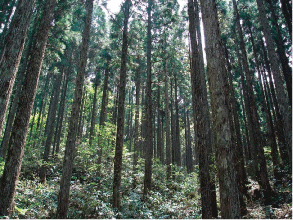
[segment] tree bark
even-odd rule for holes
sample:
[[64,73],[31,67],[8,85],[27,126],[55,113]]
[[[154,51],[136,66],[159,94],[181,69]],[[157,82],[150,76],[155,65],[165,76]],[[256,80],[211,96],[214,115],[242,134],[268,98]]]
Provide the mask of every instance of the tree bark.
[[284,129],[285,139],[286,143],[285,148],[289,157],[288,165],[291,167],[292,165],[292,121],[291,110],[290,110],[287,97],[285,93],[285,89],[283,85],[283,81],[281,75],[278,63],[278,59],[275,52],[273,40],[271,35],[269,26],[268,21],[266,17],[265,9],[263,4],[263,0],[257,0],[257,2],[259,13],[259,17],[261,25],[263,29],[264,35],[266,42],[273,75],[276,88],[276,93],[281,115],[282,123],[284,125]]
[[131,0],[125,0],[125,13],[123,30],[122,49],[121,61],[120,80],[119,86],[118,107],[117,129],[116,138],[115,156],[114,161],[114,168],[113,191],[113,207],[120,209],[120,198],[121,176],[122,163],[123,145],[124,124],[125,112],[125,105],[124,107],[125,99],[125,93],[127,73],[127,65],[128,35],[128,25],[130,9],[131,4]]
[[148,15],[147,30],[147,76],[146,97],[146,139],[145,144],[146,150],[145,165],[144,186],[143,195],[146,196],[151,189],[152,179],[152,160],[153,154],[152,123],[152,91],[151,86],[152,82],[151,78],[152,74],[151,69],[152,71],[151,61],[152,39],[152,32],[151,34],[152,26],[152,19],[151,14],[153,6],[153,0],[148,0],[148,6],[147,11]]
[[220,194],[221,214],[222,218],[241,218],[240,207],[239,192],[236,180],[236,172],[233,163],[233,153],[231,137],[229,114],[227,98],[224,93],[224,75],[226,74],[224,56],[222,49],[222,45],[217,15],[216,4],[214,0],[201,0],[201,5],[203,21],[205,27],[207,66],[207,71],[209,86],[211,94],[211,100],[213,125],[216,154],[216,159],[218,171],[218,175],[220,190]]
[[[92,141],[95,135],[95,128],[97,112],[97,92],[98,84],[98,80],[99,76],[97,71],[95,80],[94,85],[94,93],[93,102],[92,111],[91,122],[90,131],[89,144],[92,145]],[[99,69],[95,70],[98,71],[98,70]]]
[[11,211],[15,190],[20,172],[22,159],[24,151],[24,147],[29,124],[29,121],[33,106],[35,96],[39,77],[47,41],[50,27],[53,20],[53,14],[56,2],[56,0],[47,0],[43,10],[43,16],[37,34],[35,43],[33,47],[32,53],[28,62],[27,74],[24,82],[21,96],[20,96],[18,108],[12,130],[12,132],[9,143],[8,152],[0,187],[1,188],[0,197],[2,199],[0,203],[0,216],[9,215]]
[[[133,152],[134,150],[133,159],[133,173],[136,174],[136,169],[138,157],[139,145],[140,141],[139,136],[139,114],[140,96],[140,86],[141,82],[140,77],[141,72],[140,65],[140,55],[137,55],[137,59],[138,67],[136,71],[136,79],[135,83],[136,93],[135,97],[136,101],[135,106],[135,134],[134,147]],[[135,176],[133,179],[133,188],[135,188],[137,183],[137,180]]]
[[35,0],[19,0],[17,7],[10,26],[9,32],[5,38],[4,47],[1,51],[0,58],[0,135],[1,135],[5,119],[5,115],[6,113],[9,100],[11,94],[15,79],[17,71],[20,61],[26,38],[28,28],[33,11]]
[[271,0],[265,0],[268,2],[270,13],[271,11],[272,22],[274,26],[276,32],[274,36],[273,37],[275,42],[277,46],[277,51],[279,59],[281,63],[283,75],[286,83],[287,92],[290,106],[292,107],[292,70],[289,65],[289,61],[287,56],[286,55],[285,46],[284,48],[283,38],[278,22],[277,17],[275,13],[276,9],[273,4]]
[[[56,77],[55,82],[53,93],[51,101],[52,102],[52,106],[51,110],[48,114],[46,126],[47,126],[47,135],[45,143],[45,148],[43,156],[43,163],[47,163],[49,160],[49,156],[52,143],[52,141],[54,130],[54,124],[55,126],[57,108],[62,80],[63,76],[63,68],[65,67],[61,67],[60,72]],[[40,175],[40,182],[45,184],[46,180],[46,174],[47,166],[48,165],[44,164],[41,166]]]
[[84,30],[82,35],[82,39],[80,55],[80,61],[78,70],[76,78],[76,82],[72,107],[71,118],[70,116],[69,125],[67,139],[65,147],[65,153],[64,157],[63,166],[62,176],[60,182],[60,188],[58,196],[57,218],[66,218],[68,210],[69,204],[69,196],[70,184],[72,173],[73,163],[76,151],[75,149],[78,124],[78,120],[81,104],[83,91],[83,86],[84,82],[87,59],[89,39],[90,35],[91,21],[93,9],[93,0],[87,0],[85,4],[86,4],[86,14]]

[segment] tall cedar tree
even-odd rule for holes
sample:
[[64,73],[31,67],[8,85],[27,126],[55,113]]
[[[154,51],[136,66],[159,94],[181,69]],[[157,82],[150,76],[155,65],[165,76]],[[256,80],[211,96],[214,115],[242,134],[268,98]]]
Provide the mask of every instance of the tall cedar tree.
[[120,197],[121,175],[122,158],[123,150],[123,143],[124,123],[125,105],[124,107],[125,99],[125,93],[127,73],[127,66],[128,34],[128,25],[130,9],[131,4],[131,0],[125,0],[125,4],[124,15],[125,13],[123,31],[122,47],[121,64],[120,77],[118,103],[118,113],[117,124],[116,145],[115,149],[114,168],[113,191],[113,207],[120,209]]
[[[238,37],[240,44],[241,58],[244,69],[245,75],[247,92],[247,96],[249,104],[247,107],[247,114],[248,118],[251,123],[251,128],[252,130],[251,135],[251,139],[253,144],[255,154],[253,154],[255,167],[257,168],[256,172],[257,172],[257,178],[259,178],[260,186],[264,189],[265,193],[269,193],[271,191],[271,187],[269,182],[267,169],[266,160],[264,155],[263,144],[264,146],[263,140],[261,136],[261,132],[255,97],[253,89],[253,82],[248,63],[248,60],[244,42],[242,28],[240,23],[240,19],[237,7],[236,1],[233,0],[234,11],[236,19],[237,33],[238,31]],[[240,192],[242,192],[241,187],[240,185]],[[237,178],[238,180],[241,178]]]
[[207,139],[208,139],[209,128],[207,122],[209,117],[208,112],[203,108],[204,104],[204,91],[206,88],[204,75],[200,71],[198,59],[199,56],[198,49],[196,31],[195,23],[196,24],[195,8],[193,0],[188,0],[189,29],[191,45],[191,78],[192,98],[194,118],[195,127],[194,128],[197,135],[196,139],[199,153],[199,159],[200,181],[201,194],[202,214],[202,218],[209,219],[213,217],[212,212],[212,198],[209,167],[208,155],[209,151],[208,148],[209,148]]
[[43,15],[36,37],[32,52],[28,61],[26,79],[25,77],[21,95],[19,99],[18,109],[15,118],[9,143],[7,157],[1,182],[0,189],[1,189],[0,196],[1,199],[0,204],[0,216],[9,215],[12,207],[15,190],[20,172],[26,138],[31,114],[35,97],[38,82],[47,42],[49,30],[54,17],[54,11],[56,0],[47,0],[44,5],[43,11]]
[[74,157],[75,157],[75,152],[76,138],[78,130],[78,123],[79,115],[83,93],[83,87],[87,62],[88,47],[89,43],[91,23],[93,8],[93,0],[87,0],[85,4],[86,12],[85,23],[83,32],[82,37],[81,49],[80,54],[80,61],[76,79],[75,89],[70,120],[69,121],[69,125],[67,139],[65,147],[65,152],[63,164],[63,168],[58,197],[57,218],[66,218],[68,210],[69,204],[69,196],[70,184],[72,173]]
[[[62,66],[59,71],[60,71],[57,76],[55,76],[54,90],[52,96],[50,105],[51,107],[49,113],[48,111],[47,123],[46,121],[47,131],[47,135],[45,143],[45,148],[43,156],[43,161],[48,163],[49,159],[49,155],[51,150],[52,140],[54,132],[54,128],[56,119],[57,107],[59,99],[60,90],[63,76],[63,71],[64,67]],[[40,182],[45,183],[46,181],[46,164],[43,164],[40,171]]]
[[33,10],[35,4],[35,0],[19,0],[16,9],[14,16],[10,25],[9,31],[5,39],[3,48],[0,48],[1,52],[0,57],[0,135],[1,135],[5,119],[5,117],[9,100],[11,94],[15,79],[18,68],[22,54],[27,34],[28,27],[32,16]]
[[201,0],[201,6],[204,26],[205,28],[206,50],[207,62],[207,71],[208,79],[211,95],[211,99],[212,115],[214,136],[216,155],[216,161],[217,165],[220,190],[220,196],[221,212],[222,218],[240,218],[240,206],[239,193],[236,178],[236,172],[234,166],[232,166],[233,162],[233,154],[230,125],[229,113],[227,97],[225,97],[224,90],[225,89],[224,84],[224,74],[226,74],[224,56],[222,49],[222,45],[217,14],[217,12],[215,0]]
[[288,101],[283,84],[281,73],[279,68],[279,64],[277,55],[275,52],[274,44],[270,30],[268,21],[266,18],[265,8],[262,0],[257,0],[257,2],[259,13],[259,18],[264,34],[267,46],[269,59],[271,63],[272,72],[275,84],[277,100],[279,105],[280,112],[282,122],[284,126],[285,142],[285,146],[279,146],[285,150],[290,157],[285,162],[291,166],[292,166],[292,117],[291,112]]
[[146,196],[147,194],[151,189],[152,164],[153,148],[152,126],[152,95],[151,82],[152,84],[151,77],[151,60],[152,40],[152,36],[151,32],[152,28],[152,20],[151,11],[152,13],[153,0],[148,0],[147,15],[148,13],[147,32],[147,75],[146,96],[146,123],[145,146],[146,150],[145,161],[145,167],[144,186],[143,195]]

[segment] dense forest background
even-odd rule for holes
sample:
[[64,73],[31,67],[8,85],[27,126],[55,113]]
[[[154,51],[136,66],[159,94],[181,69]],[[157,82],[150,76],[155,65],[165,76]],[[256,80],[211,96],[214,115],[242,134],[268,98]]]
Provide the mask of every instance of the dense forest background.
[[0,0],[0,218],[225,218],[292,218],[292,0],[187,0],[179,3],[175,0],[126,0],[122,2],[118,13],[112,13],[105,0]]

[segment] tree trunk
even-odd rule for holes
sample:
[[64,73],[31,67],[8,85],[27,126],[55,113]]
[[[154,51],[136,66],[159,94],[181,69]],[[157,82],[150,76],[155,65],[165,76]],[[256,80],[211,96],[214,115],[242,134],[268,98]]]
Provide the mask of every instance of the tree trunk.
[[259,117],[257,113],[257,108],[253,88],[252,81],[252,77],[249,68],[248,62],[247,55],[244,42],[242,28],[240,22],[240,18],[238,12],[237,5],[235,0],[233,0],[234,10],[235,15],[238,34],[242,56],[241,56],[244,69],[247,88],[247,94],[249,102],[249,108],[247,114],[251,119],[251,123],[253,131],[251,133],[251,139],[253,139],[255,146],[255,151],[256,155],[254,164],[260,164],[255,166],[261,168],[256,172],[260,175],[258,180],[263,188],[266,194],[271,192],[272,190],[269,182],[265,157],[263,153],[263,148],[264,144],[262,138],[259,121]]
[[229,114],[227,98],[224,93],[224,75],[226,74],[224,56],[222,49],[222,45],[217,15],[216,4],[214,0],[200,0],[203,18],[203,22],[205,27],[207,66],[207,72],[210,90],[212,111],[213,125],[216,154],[216,159],[218,171],[218,175],[220,190],[220,194],[221,214],[222,218],[241,218],[240,207],[239,193],[236,178],[236,172],[233,163],[233,149],[231,137]]
[[11,211],[15,190],[20,172],[25,142],[29,124],[30,117],[32,110],[37,87],[38,81],[47,41],[50,27],[53,20],[53,14],[56,2],[56,0],[47,0],[43,10],[43,18],[41,21],[37,34],[35,43],[33,47],[32,53],[28,62],[27,74],[24,82],[21,96],[20,96],[18,108],[12,130],[12,132],[9,143],[8,152],[3,174],[1,181],[1,187],[0,198],[2,198],[0,205],[0,216],[9,215]]
[[[139,143],[140,143],[139,136],[139,114],[140,96],[140,83],[141,85],[140,78],[141,71],[140,66],[140,55],[137,55],[137,59],[138,67],[136,71],[136,82],[135,80],[136,95],[135,97],[136,101],[135,105],[136,109],[135,116],[135,134],[134,147],[133,152],[134,150],[133,159],[133,173],[136,174],[136,169],[138,157]],[[135,188],[137,183],[137,180],[135,176],[134,175],[133,182],[133,188]]]
[[151,189],[152,178],[152,158],[153,154],[152,125],[152,91],[151,86],[152,82],[151,77],[152,74],[151,69],[152,69],[151,62],[152,39],[152,32],[151,34],[152,26],[152,19],[151,15],[153,4],[153,0],[148,0],[148,6],[147,11],[148,15],[147,34],[147,76],[146,97],[146,139],[145,144],[146,150],[145,165],[144,186],[143,195],[146,196]]
[[125,99],[125,92],[127,73],[127,59],[128,41],[127,43],[128,37],[128,28],[129,12],[131,4],[131,0],[125,0],[125,13],[123,31],[122,47],[121,64],[120,77],[118,103],[118,113],[117,124],[116,145],[115,149],[114,168],[113,191],[113,207],[120,209],[120,198],[121,176],[122,163],[123,145],[124,124],[125,112],[125,105],[124,107]]
[[76,82],[73,102],[72,107],[71,117],[69,121],[69,125],[67,139],[65,147],[65,153],[64,157],[63,166],[62,176],[60,182],[60,188],[58,196],[57,218],[66,218],[68,210],[69,202],[69,196],[70,184],[72,173],[73,163],[76,151],[75,149],[77,132],[78,124],[78,120],[82,98],[83,90],[82,92],[84,82],[86,66],[87,63],[88,45],[90,35],[91,21],[93,9],[93,0],[87,0],[85,4],[86,4],[86,15],[84,29],[82,36],[82,39],[80,55],[80,61],[78,70],[76,78]]
[[163,153],[162,136],[162,129],[161,116],[162,118],[161,111],[161,90],[160,85],[158,85],[158,89],[157,94],[158,92],[157,103],[157,155],[156,155],[163,164]]
[[185,126],[186,138],[186,162],[187,172],[190,173],[193,171],[192,153],[191,142],[191,138],[189,117],[189,112],[190,111],[186,110],[186,116],[185,120],[186,120]]
[[175,151],[175,159],[177,166],[181,166],[181,155],[180,138],[180,132],[179,117],[179,113],[178,96],[178,92],[177,87],[178,89],[177,79],[176,75],[174,76],[175,80],[175,111],[176,115],[175,120],[176,133],[175,137],[176,139],[175,144],[176,142]]
[[[53,93],[51,101],[52,102],[52,106],[51,110],[48,114],[46,126],[47,126],[47,135],[45,144],[45,148],[43,156],[43,162],[47,163],[49,160],[49,156],[52,143],[52,141],[54,130],[54,124],[55,126],[57,108],[62,80],[63,76],[63,71],[64,67],[61,67],[60,72],[56,77],[55,82]],[[40,182],[45,184],[46,180],[46,173],[47,165],[43,164],[40,171]]]
[[280,0],[281,4],[282,11],[284,15],[286,22],[287,27],[289,31],[289,33],[291,37],[292,40],[292,5],[289,4],[289,0]]
[[[60,101],[57,119],[56,131],[55,132],[53,148],[52,155],[54,155],[59,152],[60,144],[61,132],[63,125],[63,121],[65,109],[66,96],[67,92],[68,83],[69,81],[70,67],[67,67],[66,72],[64,75],[63,83],[62,88]],[[69,63],[71,63],[71,56],[70,54],[70,59]]]
[[15,79],[17,71],[19,65],[27,34],[27,32],[34,6],[36,0],[19,0],[17,7],[10,26],[9,32],[6,37],[4,43],[4,47],[1,52],[0,57],[0,135],[1,135],[5,119],[5,116],[9,100],[11,94]]
[[266,42],[273,75],[276,88],[276,94],[280,110],[282,122],[284,126],[285,142],[285,148],[289,157],[289,161],[286,161],[291,168],[292,164],[292,131],[291,110],[290,110],[287,97],[285,93],[285,89],[283,85],[283,81],[281,75],[278,63],[278,59],[275,52],[273,40],[271,35],[269,26],[268,21],[266,17],[265,9],[263,4],[263,0],[257,0],[257,4],[258,6],[260,23],[263,28],[264,35]]
[[208,129],[207,125],[208,115],[204,108],[204,96],[205,82],[204,77],[200,72],[199,55],[197,41],[196,26],[196,15],[194,2],[192,0],[188,0],[189,29],[191,46],[191,80],[192,98],[194,125],[195,133],[198,135],[195,137],[197,142],[196,145],[198,148],[199,168],[200,182],[201,202],[202,206],[202,218],[209,219],[213,217],[212,210],[212,198],[210,178],[209,167],[209,163],[208,156],[209,152],[207,143],[208,135]]
[[[99,76],[97,71],[95,80],[94,85],[94,93],[93,102],[92,111],[91,122],[90,131],[89,144],[92,145],[92,141],[95,135],[95,128],[97,112],[97,94],[98,82]],[[95,70],[98,71],[98,70],[99,69]]]
[[171,146],[170,127],[170,122],[169,103],[169,94],[168,90],[169,78],[167,71],[167,60],[164,61],[165,80],[165,115],[166,119],[165,121],[166,139],[166,161],[167,169],[166,171],[167,181],[169,181],[171,174]]
[[287,92],[290,106],[292,107],[292,70],[289,65],[289,61],[287,55],[286,57],[286,53],[283,41],[283,37],[279,26],[277,17],[275,13],[276,10],[271,0],[266,0],[269,4],[269,9],[271,13],[272,21],[276,32],[274,36],[274,40],[277,46],[277,52],[279,56],[278,56],[282,66],[283,74],[286,84]]

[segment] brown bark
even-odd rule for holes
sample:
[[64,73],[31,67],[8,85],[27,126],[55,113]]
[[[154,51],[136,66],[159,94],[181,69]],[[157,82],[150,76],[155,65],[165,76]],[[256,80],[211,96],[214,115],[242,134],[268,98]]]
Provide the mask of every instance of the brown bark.
[[43,156],[43,164],[40,171],[40,182],[45,184],[46,180],[46,171],[47,167],[45,163],[49,161],[49,156],[51,148],[53,135],[54,131],[54,124],[55,126],[57,107],[59,98],[61,82],[62,82],[63,72],[63,66],[60,70],[60,73],[56,76],[54,88],[52,98],[51,97],[52,106],[51,110],[48,114],[46,126],[47,126],[47,135],[45,143],[45,148]]
[[289,61],[287,56],[286,53],[283,41],[283,38],[280,27],[278,23],[277,15],[275,13],[276,9],[273,4],[271,0],[266,0],[269,4],[269,9],[271,13],[272,21],[276,33],[274,35],[274,40],[277,46],[277,51],[279,59],[281,63],[283,75],[286,83],[287,92],[290,106],[292,107],[292,70],[289,65]]
[[197,41],[196,26],[195,28],[196,21],[194,4],[192,0],[189,0],[188,3],[189,24],[189,28],[191,47],[191,79],[192,99],[193,111],[194,125],[195,133],[197,134],[196,139],[196,144],[198,148],[199,168],[200,182],[201,200],[202,208],[202,218],[206,218],[209,219],[213,217],[212,202],[212,197],[210,176],[209,167],[209,147],[207,142],[209,129],[207,122],[209,116],[207,111],[203,108],[204,104],[204,91],[206,86],[204,76],[200,71],[199,55]]
[[86,14],[84,30],[83,30],[81,47],[80,56],[80,61],[78,70],[76,80],[71,116],[69,121],[69,125],[67,139],[65,147],[65,153],[64,157],[63,166],[62,176],[60,182],[60,188],[58,196],[57,218],[66,218],[68,210],[69,204],[69,196],[70,184],[72,173],[73,163],[75,155],[75,149],[77,132],[78,124],[78,118],[80,110],[83,91],[82,92],[84,82],[86,66],[87,63],[88,45],[90,35],[91,21],[93,9],[93,0],[87,0],[85,4],[86,4]]
[[289,157],[289,161],[287,162],[290,167],[292,166],[292,121],[291,110],[290,110],[287,97],[285,93],[285,89],[283,85],[283,81],[281,75],[278,63],[278,59],[275,52],[273,40],[271,35],[269,26],[268,21],[266,17],[265,9],[263,4],[263,0],[257,0],[257,2],[259,13],[259,17],[261,25],[263,29],[264,35],[266,41],[268,52],[269,59],[271,63],[272,72],[276,88],[276,94],[279,106],[282,122],[284,126],[285,144],[285,148]]
[[[97,117],[97,93],[98,83],[99,75],[97,71],[96,76],[94,84],[94,93],[92,109],[91,124],[90,129],[89,144],[92,145],[92,141],[95,135],[96,115]],[[98,70],[99,69],[95,70],[98,71]]]
[[35,96],[40,72],[46,46],[46,44],[50,27],[53,20],[53,14],[56,2],[56,0],[47,0],[43,10],[43,16],[37,34],[35,43],[28,64],[27,72],[19,102],[18,108],[12,130],[12,132],[9,143],[8,152],[0,187],[1,191],[0,196],[2,199],[0,203],[0,216],[9,215],[12,207],[13,199],[15,194],[15,190],[20,172],[22,159],[24,151],[24,146],[26,142],[26,137],[28,129],[30,116],[31,114]]
[[189,116],[189,112],[188,110],[184,110],[186,111],[186,115],[185,119],[186,123],[185,124],[185,128],[186,150],[186,162],[187,172],[190,173],[193,171],[193,165],[192,156],[191,139],[190,127]]
[[163,164],[163,150],[162,133],[162,126],[161,119],[162,117],[161,110],[162,112],[161,107],[161,87],[162,86],[158,85],[157,96],[158,94],[157,101],[157,153],[156,155]]
[[114,163],[114,168],[113,191],[113,207],[120,209],[120,198],[121,176],[122,163],[123,145],[123,139],[124,129],[125,105],[124,107],[125,99],[125,93],[127,73],[127,59],[128,41],[127,43],[128,37],[128,28],[129,12],[131,4],[131,0],[125,0],[125,13],[123,30],[122,49],[121,61],[120,80],[119,86],[118,107],[117,127],[116,140],[115,154]]
[[207,71],[209,86],[211,94],[211,101],[213,125],[216,154],[216,160],[218,171],[218,175],[220,190],[220,194],[221,214],[222,218],[241,218],[240,209],[239,191],[236,180],[236,172],[233,163],[233,149],[231,138],[230,122],[229,117],[229,112],[227,104],[228,103],[227,98],[224,93],[224,75],[226,75],[224,55],[222,49],[222,45],[217,15],[216,4],[214,0],[200,0],[205,30],[207,65]]
[[[135,97],[136,101],[135,106],[135,134],[134,147],[133,152],[134,150],[133,159],[133,173],[136,174],[136,169],[138,157],[139,145],[140,141],[139,136],[139,114],[140,96],[140,83],[141,85],[140,78],[140,55],[137,55],[137,59],[138,67],[136,71],[136,79],[135,83],[136,93]],[[137,183],[136,177],[134,177],[133,180],[133,188],[135,188]]]
[[175,101],[175,136],[175,144],[176,142],[175,149],[175,164],[176,162],[177,166],[181,166],[181,154],[180,137],[180,133],[179,116],[179,108],[178,101],[179,103],[178,96],[178,89],[177,79],[176,75],[174,75],[175,81],[175,97],[174,95]]
[[17,71],[20,61],[26,38],[28,28],[33,11],[35,0],[19,0],[15,13],[11,22],[9,31],[4,41],[4,47],[1,51],[0,58],[0,135],[1,135],[5,119],[6,110],[12,90],[14,83]]
[[165,122],[166,138],[166,160],[167,170],[166,169],[167,182],[170,178],[171,174],[171,146],[170,127],[170,122],[169,103],[169,94],[168,90],[169,78],[167,71],[167,62],[165,59],[164,63],[165,79],[165,112],[166,118]]
[[148,0],[148,6],[147,11],[148,15],[147,32],[147,76],[146,97],[146,133],[145,138],[146,136],[145,144],[146,150],[145,169],[144,182],[144,186],[143,195],[146,196],[151,189],[152,179],[152,158],[153,154],[152,125],[152,91],[151,86],[152,82],[151,78],[152,74],[151,58],[152,42],[152,32],[151,34],[152,26],[152,19],[151,15],[153,4],[153,0]]
[[[66,67],[66,72],[64,75],[64,76],[61,95],[59,107],[57,121],[56,130],[54,138],[53,150],[52,155],[55,155],[55,153],[59,153],[60,143],[61,133],[63,126],[63,120],[64,116],[65,108],[66,97],[69,79],[69,75],[71,71],[70,67],[68,67],[67,69]],[[71,57],[70,55],[70,59],[69,63],[71,63]]]

